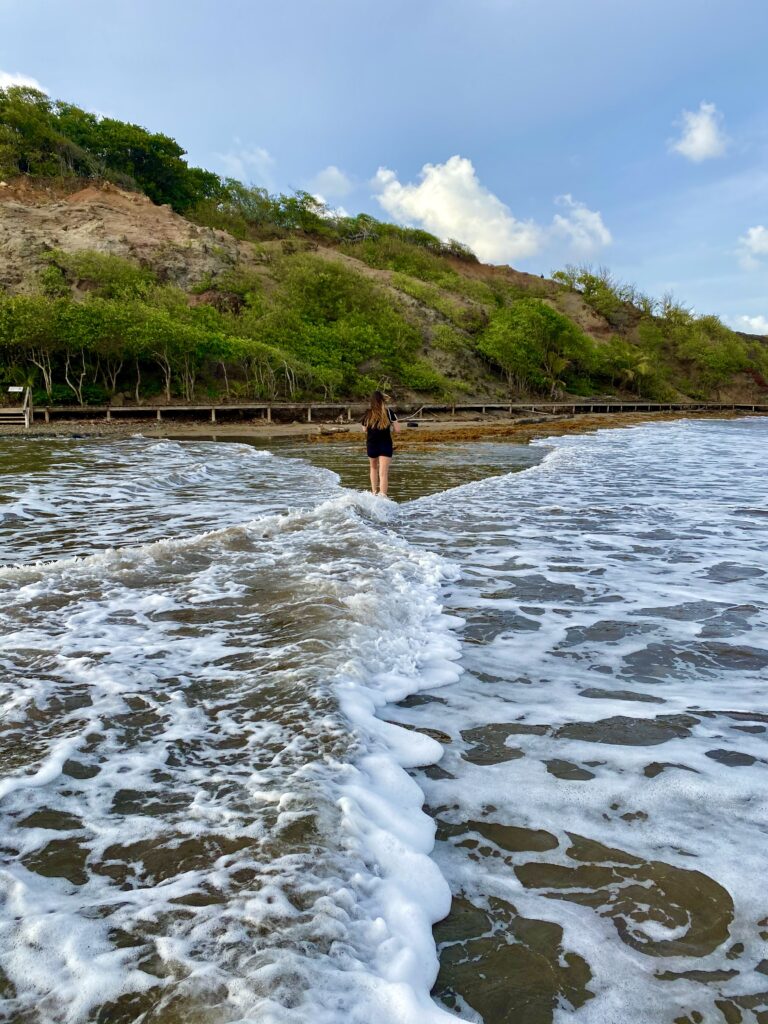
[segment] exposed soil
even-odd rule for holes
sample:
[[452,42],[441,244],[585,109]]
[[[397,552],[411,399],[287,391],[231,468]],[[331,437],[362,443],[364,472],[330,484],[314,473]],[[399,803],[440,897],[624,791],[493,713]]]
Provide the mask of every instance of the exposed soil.
[[225,232],[197,226],[175,213],[167,206],[156,206],[147,197],[106,184],[88,186],[68,195],[20,187],[7,187],[0,191],[0,285],[12,293],[33,291],[46,253],[55,248],[71,253],[87,250],[131,258],[156,271],[161,279],[188,288],[208,274],[220,273],[240,261],[256,263],[256,254],[252,245],[237,240]]

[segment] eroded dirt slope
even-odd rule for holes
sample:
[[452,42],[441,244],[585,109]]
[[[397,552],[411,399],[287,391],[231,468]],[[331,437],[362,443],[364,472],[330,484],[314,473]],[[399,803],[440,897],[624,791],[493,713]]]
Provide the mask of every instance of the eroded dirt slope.
[[144,195],[124,191],[110,185],[91,185],[65,196],[28,189],[6,187],[0,190],[0,285],[12,292],[26,292],[34,289],[38,272],[44,265],[45,253],[56,248],[69,252],[91,250],[135,259],[155,270],[160,278],[186,289],[209,274],[216,275],[239,261],[254,262],[254,248],[248,243],[240,242],[224,232],[194,225],[165,206],[157,207]]

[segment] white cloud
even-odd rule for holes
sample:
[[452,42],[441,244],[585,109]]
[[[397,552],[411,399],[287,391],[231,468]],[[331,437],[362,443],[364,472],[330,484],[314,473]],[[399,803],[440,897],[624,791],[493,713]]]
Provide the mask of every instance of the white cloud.
[[348,195],[353,188],[353,184],[349,177],[335,165],[329,165],[315,176],[310,184],[310,191],[315,194],[332,199],[340,199]]
[[605,224],[599,211],[592,211],[584,204],[575,200],[569,193],[556,197],[556,203],[569,211],[566,215],[556,214],[553,219],[553,233],[561,235],[570,242],[571,248],[576,255],[587,256],[591,255],[600,249],[611,244],[612,236]]
[[758,256],[768,256],[768,228],[762,225],[758,225],[749,228],[744,236],[740,237],[739,241],[743,247],[753,255]]
[[33,77],[18,72],[12,73],[0,70],[0,89],[6,89],[13,86],[26,86],[46,93],[49,91]]
[[392,170],[380,167],[374,180],[378,191],[377,199],[386,212],[400,221],[421,226],[442,238],[455,238],[467,244],[481,259],[497,262],[523,258],[534,254],[541,245],[541,229],[531,221],[523,222],[517,220],[506,205],[480,183],[470,160],[457,155],[451,157],[443,164],[426,164],[422,169],[419,184],[401,184]]
[[254,146],[243,146],[237,137],[234,141],[239,148],[233,151],[215,154],[216,158],[222,166],[225,175],[247,183],[252,182],[257,185],[272,188],[272,170],[276,162],[266,148]]
[[335,206],[330,205],[322,195],[313,193],[313,197],[318,203],[322,204],[322,209],[318,211],[320,216],[332,220],[342,218],[347,218],[351,216],[349,212],[343,205]]
[[422,169],[419,183],[401,183],[393,170],[380,167],[373,181],[377,200],[385,211],[398,222],[422,227],[443,239],[454,238],[468,245],[480,259],[493,263],[512,262],[536,255],[549,246],[566,247],[570,253],[586,255],[611,242],[611,236],[599,212],[592,211],[568,194],[555,200],[568,212],[555,215],[551,225],[541,225],[531,220],[519,221],[503,201],[481,184],[471,161],[455,154],[442,164],[426,164]]
[[678,123],[682,129],[680,138],[670,143],[671,150],[696,163],[712,158],[723,156],[727,146],[727,138],[722,130],[723,117],[714,104],[701,101],[698,111],[683,110],[682,121]]
[[768,228],[762,225],[757,225],[748,229],[746,233],[739,238],[739,263],[745,270],[755,270],[762,265],[760,261],[762,257],[768,257]]
[[736,318],[735,326],[739,330],[760,335],[768,335],[768,317],[760,315],[754,316],[743,315]]

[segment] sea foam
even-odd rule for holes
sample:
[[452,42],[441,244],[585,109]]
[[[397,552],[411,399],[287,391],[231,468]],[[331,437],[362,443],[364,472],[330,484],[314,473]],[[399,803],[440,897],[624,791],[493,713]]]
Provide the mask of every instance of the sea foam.
[[[383,722],[377,714],[387,701],[458,679],[455,622],[442,614],[439,593],[451,567],[432,553],[413,548],[396,535],[397,506],[370,496],[341,491],[331,474],[285,460],[246,455],[236,446],[157,446],[131,441],[127,454],[117,446],[87,447],[81,478],[99,484],[99,457],[106,475],[178,466],[160,478],[152,518],[146,517],[147,488],[103,488],[99,504],[76,496],[78,528],[61,523],[64,557],[54,558],[55,535],[31,515],[31,535],[8,537],[9,546],[26,560],[0,572],[3,602],[0,656],[6,673],[2,842],[10,855],[0,875],[6,910],[0,923],[0,961],[8,979],[10,1018],[52,1022],[134,1018],[144,1013],[209,1020],[426,1021],[447,1016],[428,997],[438,967],[430,924],[448,911],[450,891],[430,858],[435,829],[405,768],[439,759],[443,749],[433,739]],[[244,489],[228,507],[220,506],[221,480],[230,471],[225,493]],[[55,499],[56,482],[45,478],[35,485]],[[122,535],[141,542],[117,547],[104,543]],[[85,554],[90,536],[100,538],[102,550]]]

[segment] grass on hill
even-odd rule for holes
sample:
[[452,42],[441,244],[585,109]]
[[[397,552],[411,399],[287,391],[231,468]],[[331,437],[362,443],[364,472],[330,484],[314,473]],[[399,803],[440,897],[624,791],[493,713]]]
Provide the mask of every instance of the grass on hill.
[[172,207],[196,224],[222,229],[253,245],[253,259],[199,281],[188,293],[164,282],[160,256],[156,267],[101,252],[50,252],[28,294],[0,294],[0,378],[34,386],[36,402],[102,403],[121,393],[139,399],[163,394],[166,400],[358,398],[377,387],[446,400],[472,395],[587,395],[617,390],[652,399],[713,398],[739,374],[768,375],[768,348],[764,342],[734,333],[713,316],[697,316],[668,296],[658,301],[614,280],[607,271],[568,266],[548,281],[480,265],[465,245],[418,230],[380,222],[367,215],[337,216],[305,192],[278,195],[186,165],[183,149],[171,138],[54,100],[30,88],[0,89],[0,176],[110,181]]

